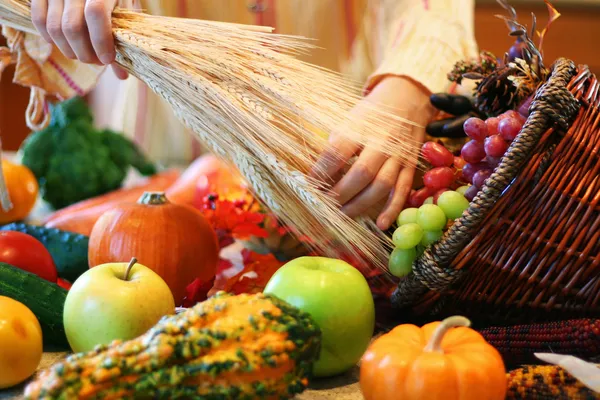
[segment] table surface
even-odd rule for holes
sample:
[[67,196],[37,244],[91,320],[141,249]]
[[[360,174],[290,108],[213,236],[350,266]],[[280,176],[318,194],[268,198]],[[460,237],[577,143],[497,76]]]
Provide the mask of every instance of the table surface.
[[[297,400],[325,400],[329,399],[344,400],[360,400],[363,398],[360,392],[358,381],[358,366],[347,373],[337,377],[319,380],[313,382],[310,389],[297,397]],[[23,389],[27,382],[18,386],[4,391],[0,390],[0,399],[5,400],[12,400],[23,399]],[[39,370],[47,368],[64,357],[66,353],[48,352],[43,355]]]

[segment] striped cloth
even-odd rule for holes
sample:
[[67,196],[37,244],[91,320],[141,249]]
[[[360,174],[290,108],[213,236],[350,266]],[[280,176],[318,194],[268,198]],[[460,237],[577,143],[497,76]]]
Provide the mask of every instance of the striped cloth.
[[[154,14],[273,26],[278,33],[299,35],[317,39],[321,48],[304,59],[309,62],[348,74],[354,79],[365,82],[365,94],[387,75],[410,77],[432,92],[444,91],[448,84],[446,76],[456,61],[476,56],[477,52],[473,28],[474,0],[145,0],[141,0],[141,7]],[[135,140],[156,162],[185,164],[201,153],[202,149],[183,125],[179,123],[168,106],[141,83],[132,78],[125,82],[119,82],[110,74],[106,74],[94,94],[96,113],[99,122],[122,132]]]

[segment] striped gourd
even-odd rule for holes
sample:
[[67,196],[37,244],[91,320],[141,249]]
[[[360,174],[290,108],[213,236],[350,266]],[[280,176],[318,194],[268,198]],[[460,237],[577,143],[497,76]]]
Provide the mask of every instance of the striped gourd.
[[309,315],[273,297],[262,294],[233,296],[219,293],[218,295],[180,314],[163,318],[156,326],[140,337],[126,342],[116,341],[107,346],[99,346],[92,352],[72,355],[43,373],[25,389],[27,399],[121,399],[142,398],[179,399],[281,399],[292,398],[306,388],[313,362],[318,358],[322,334]]

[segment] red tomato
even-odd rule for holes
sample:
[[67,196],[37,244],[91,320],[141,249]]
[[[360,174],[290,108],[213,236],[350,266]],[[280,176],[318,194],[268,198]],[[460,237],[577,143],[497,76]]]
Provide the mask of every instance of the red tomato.
[[57,283],[57,271],[52,257],[43,244],[33,237],[24,233],[13,231],[2,231],[0,234],[0,261],[34,274],[53,283]]

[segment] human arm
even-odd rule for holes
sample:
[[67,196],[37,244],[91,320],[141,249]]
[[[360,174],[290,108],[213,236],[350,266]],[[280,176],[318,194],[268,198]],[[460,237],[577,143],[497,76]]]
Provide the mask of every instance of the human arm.
[[[419,126],[404,126],[389,135],[399,135],[402,129],[410,129],[413,139],[423,141],[425,134],[424,127],[433,115],[434,111],[429,102],[429,94],[445,90],[447,82],[446,76],[456,61],[470,57],[477,51],[473,35],[473,0],[408,0],[394,10],[384,9],[384,27],[371,27],[382,30],[381,50],[371,43],[370,53],[383,53],[377,69],[369,78],[365,86],[365,97],[351,112],[360,118],[368,112],[369,107],[364,107],[361,102],[378,103],[402,117],[414,122]],[[344,138],[343,129],[330,135],[329,145],[317,162],[312,175],[319,176],[322,172],[331,177],[337,177],[354,155],[359,156],[347,173],[332,182],[332,192],[342,206],[342,210],[352,217],[365,214],[374,207],[387,199],[387,203],[379,215],[377,223],[381,229],[388,229],[402,209],[411,189],[415,168],[403,166],[400,159],[388,156],[368,145],[362,148]],[[340,157],[333,157],[333,153],[339,153]]]

